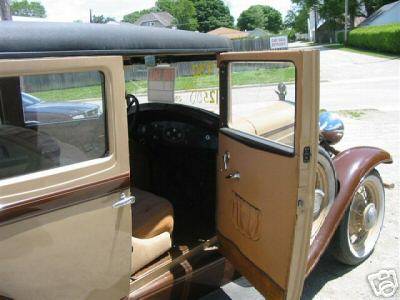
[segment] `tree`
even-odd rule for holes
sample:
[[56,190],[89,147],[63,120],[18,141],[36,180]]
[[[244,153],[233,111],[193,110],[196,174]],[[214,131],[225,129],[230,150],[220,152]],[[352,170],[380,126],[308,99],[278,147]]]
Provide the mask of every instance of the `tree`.
[[1,20],[12,20],[12,16],[11,13],[9,0],[0,0],[0,14]]
[[156,8],[160,11],[164,11],[168,12],[175,18],[174,23],[178,29],[189,30],[193,30],[191,31],[197,30],[198,24],[196,17],[196,11],[193,2],[189,0],[157,0],[156,3]]
[[193,3],[189,0],[178,0],[174,2],[176,3],[175,4],[171,14],[174,16],[177,27],[177,28],[187,30],[193,30],[191,31],[197,30],[198,26],[198,22],[196,18],[196,10]]
[[173,12],[176,2],[176,0],[157,0],[155,4],[155,7],[160,11],[164,11],[169,12],[172,16]]
[[19,0],[17,1],[12,1],[11,6],[10,5],[12,15],[19,16],[33,17],[44,18],[46,17],[46,11],[44,6],[39,2],[35,1],[29,2],[26,0]]
[[106,17],[103,15],[98,15],[100,16],[93,15],[91,21],[91,23],[98,23],[105,24],[109,22],[115,21],[115,18],[110,17]]
[[269,6],[263,6],[263,11],[265,19],[264,20],[264,28],[268,31],[274,32],[275,33],[280,32],[278,31],[282,29],[282,16],[280,12],[273,8]]
[[250,7],[246,10],[241,13],[237,21],[237,27],[241,30],[253,30],[257,28],[264,28],[264,13],[261,5],[255,5]]
[[135,23],[138,19],[144,15],[154,12],[158,12],[160,10],[156,7],[153,7],[149,9],[145,9],[140,11],[136,11],[131,13],[124,16],[122,21],[124,22],[131,23]]
[[239,29],[244,30],[253,30],[256,28],[261,28],[271,32],[278,32],[282,27],[282,17],[280,12],[273,8],[269,6],[263,5],[253,5],[246,10],[242,12],[238,19],[238,24]]
[[284,24],[284,28],[294,30],[294,32],[302,33],[306,33],[308,29],[308,23],[307,25],[309,13],[308,15],[308,10],[303,8],[302,8],[295,7],[288,11],[288,12],[285,18]]
[[367,11],[367,16],[371,15],[373,13],[377,10],[382,6],[396,1],[392,0],[364,0],[362,1],[365,7],[366,13]]
[[191,0],[195,6],[196,14],[196,18],[199,25],[198,30],[202,32],[206,32],[220,27],[224,27],[233,28],[234,24],[234,18],[231,16],[229,8],[226,6],[222,0]]

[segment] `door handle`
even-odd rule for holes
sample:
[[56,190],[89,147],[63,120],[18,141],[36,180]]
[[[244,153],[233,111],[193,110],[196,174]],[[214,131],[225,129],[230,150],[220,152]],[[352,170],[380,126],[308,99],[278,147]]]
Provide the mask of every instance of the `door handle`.
[[126,197],[125,193],[121,193],[120,198],[120,200],[116,202],[112,205],[113,208],[117,208],[121,207],[135,203],[135,197],[133,196]]
[[226,151],[223,156],[223,160],[224,168],[225,171],[228,170],[229,166],[230,157],[230,153],[227,151]]
[[229,179],[239,180],[240,178],[240,174],[239,172],[235,172],[230,174],[229,174],[224,178]]

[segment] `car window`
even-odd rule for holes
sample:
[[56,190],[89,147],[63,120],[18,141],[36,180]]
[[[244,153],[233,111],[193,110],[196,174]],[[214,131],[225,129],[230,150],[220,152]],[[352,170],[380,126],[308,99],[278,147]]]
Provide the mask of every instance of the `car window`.
[[89,72],[31,75],[27,76],[0,78],[0,105],[1,109],[0,138],[0,179],[72,164],[102,157],[106,155],[108,150],[105,110],[104,76],[100,71]]
[[152,67],[147,66],[144,64],[137,64],[125,66],[125,76],[127,93],[133,94],[139,99],[140,103],[153,102],[182,104],[204,109],[211,111],[218,114],[219,112],[219,76],[216,61],[193,61],[189,62],[182,62],[167,64],[162,64]]
[[296,94],[295,83],[296,70],[294,64],[290,62],[232,62],[230,65],[230,95],[229,93],[230,116],[229,127],[274,143],[279,147],[283,145],[289,152],[293,153],[294,143],[295,107]]

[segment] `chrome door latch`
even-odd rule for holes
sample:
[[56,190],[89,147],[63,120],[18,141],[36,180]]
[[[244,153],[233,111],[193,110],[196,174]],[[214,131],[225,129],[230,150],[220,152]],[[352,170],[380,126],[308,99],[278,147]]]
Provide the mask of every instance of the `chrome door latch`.
[[121,193],[120,198],[120,200],[116,202],[112,205],[113,208],[117,208],[122,207],[128,205],[134,204],[135,202],[135,197],[133,196],[126,197],[125,193]]
[[226,151],[223,156],[223,160],[224,168],[225,171],[228,170],[229,166],[230,157],[230,153],[227,151]]
[[240,178],[240,174],[239,172],[236,172],[232,173],[228,175],[224,178],[229,179],[239,180]]

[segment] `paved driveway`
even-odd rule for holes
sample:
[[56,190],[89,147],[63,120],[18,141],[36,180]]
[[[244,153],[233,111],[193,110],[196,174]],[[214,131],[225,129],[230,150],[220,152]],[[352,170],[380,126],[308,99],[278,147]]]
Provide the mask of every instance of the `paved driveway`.
[[[337,50],[321,50],[321,107],[329,110],[340,111],[345,123],[345,135],[338,148],[342,149],[360,145],[368,145],[380,147],[389,151],[393,156],[394,164],[378,167],[384,181],[394,182],[396,186],[394,190],[386,190],[386,213],[382,233],[374,253],[362,264],[356,267],[350,267],[337,263],[328,253],[323,257],[314,271],[306,281],[303,293],[302,299],[375,299],[366,276],[381,269],[396,269],[397,277],[400,282],[400,242],[399,238],[400,192],[400,60],[379,58]],[[204,299],[262,299],[261,295],[242,277],[235,282],[229,284]],[[393,299],[400,299],[399,290]]]

